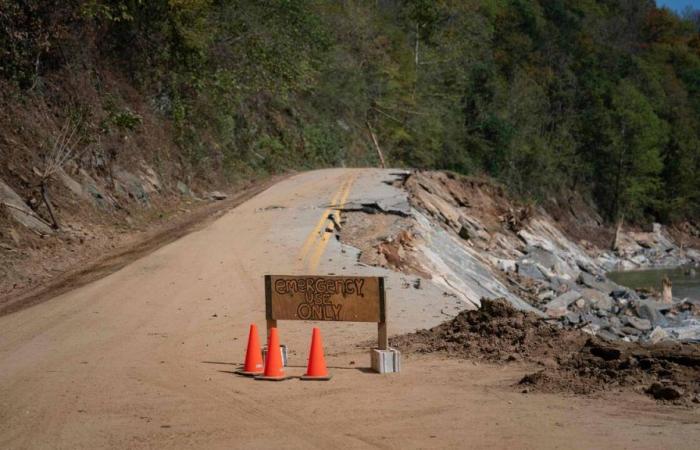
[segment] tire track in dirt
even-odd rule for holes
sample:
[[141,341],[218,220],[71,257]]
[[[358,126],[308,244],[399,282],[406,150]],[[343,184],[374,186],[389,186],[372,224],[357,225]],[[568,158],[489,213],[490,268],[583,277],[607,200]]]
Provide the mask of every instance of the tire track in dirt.
[[81,268],[66,272],[49,283],[34,288],[17,294],[13,294],[0,299],[0,317],[41,303],[64,293],[105,277],[119,270],[134,261],[188,234],[204,227],[225,213],[264,191],[275,184],[293,175],[291,173],[270,178],[252,185],[233,195],[228,199],[207,205],[188,215],[147,234],[144,238],[140,239]]

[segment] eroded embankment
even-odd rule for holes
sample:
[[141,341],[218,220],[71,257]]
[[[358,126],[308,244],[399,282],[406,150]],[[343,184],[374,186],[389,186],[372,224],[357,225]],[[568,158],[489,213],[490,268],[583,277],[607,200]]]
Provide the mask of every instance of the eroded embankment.
[[[429,280],[442,288],[446,294],[461,299],[466,309],[478,307],[482,298],[504,298],[518,308],[605,339],[655,343],[667,340],[700,341],[699,299],[674,298],[671,302],[661,303],[658,291],[637,292],[617,284],[605,276],[612,269],[662,266],[697,265],[700,261],[700,252],[687,246],[664,227],[654,224],[649,231],[621,231],[616,251],[608,250],[613,233],[591,207],[575,195],[564,205],[552,203],[547,209],[518,203],[509,198],[503,189],[488,180],[464,177],[442,172],[414,172],[397,178],[394,185],[402,191],[409,209],[392,209],[379,204],[365,205],[347,212],[340,236],[341,241],[361,249],[360,262],[389,268],[416,277],[414,286],[420,286],[421,280]],[[694,239],[688,233],[686,242]],[[699,233],[691,227],[690,233]]]
[[410,353],[429,353],[438,352],[447,356],[499,362],[521,361],[539,366],[539,370],[525,376],[519,384],[524,393],[531,390],[585,394],[606,390],[632,390],[645,393],[659,400],[696,405],[700,402],[700,344],[676,343],[643,344],[620,342],[607,342],[576,329],[567,329],[556,323],[551,323],[534,314],[516,310],[504,299],[490,300],[484,298],[480,309],[462,312],[453,319],[431,329],[392,338],[391,345]]

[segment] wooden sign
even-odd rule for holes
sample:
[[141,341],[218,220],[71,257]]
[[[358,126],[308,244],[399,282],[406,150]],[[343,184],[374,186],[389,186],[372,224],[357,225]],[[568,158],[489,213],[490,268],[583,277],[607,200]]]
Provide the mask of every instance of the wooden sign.
[[386,303],[383,277],[325,276],[295,276],[265,275],[266,303],[266,314],[269,327],[275,326],[278,320],[342,321],[361,322],[375,322],[379,324],[379,348],[386,348]]
[[383,278],[379,277],[306,276],[287,276],[267,275],[266,280],[266,306],[267,318],[273,320],[349,321],[358,322],[384,322],[384,299]]

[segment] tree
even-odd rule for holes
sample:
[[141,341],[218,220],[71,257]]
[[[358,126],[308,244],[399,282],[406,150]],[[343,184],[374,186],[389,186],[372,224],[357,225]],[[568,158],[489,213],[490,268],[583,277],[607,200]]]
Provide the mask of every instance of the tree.
[[660,185],[660,174],[663,168],[660,150],[666,142],[668,130],[667,124],[656,116],[652,107],[647,100],[629,80],[622,80],[612,94],[611,102],[610,121],[611,128],[607,131],[609,142],[604,170],[607,176],[604,182],[609,185],[604,187],[610,194],[609,204],[611,216],[618,220],[624,217],[640,219],[646,208],[651,207]]

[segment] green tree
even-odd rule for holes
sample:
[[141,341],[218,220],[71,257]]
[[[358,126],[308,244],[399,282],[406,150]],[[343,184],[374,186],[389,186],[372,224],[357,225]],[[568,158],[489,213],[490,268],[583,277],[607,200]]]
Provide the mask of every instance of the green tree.
[[617,218],[627,217],[633,219],[639,219],[647,208],[651,208],[660,185],[660,176],[663,166],[660,149],[666,144],[668,129],[667,124],[657,117],[647,99],[628,80],[622,80],[612,94],[609,123],[610,127],[607,131],[607,140],[606,157],[603,161],[604,165],[601,169],[606,174],[603,180],[607,186],[603,185],[598,189],[609,192],[610,200],[603,200],[609,203],[611,216]]

